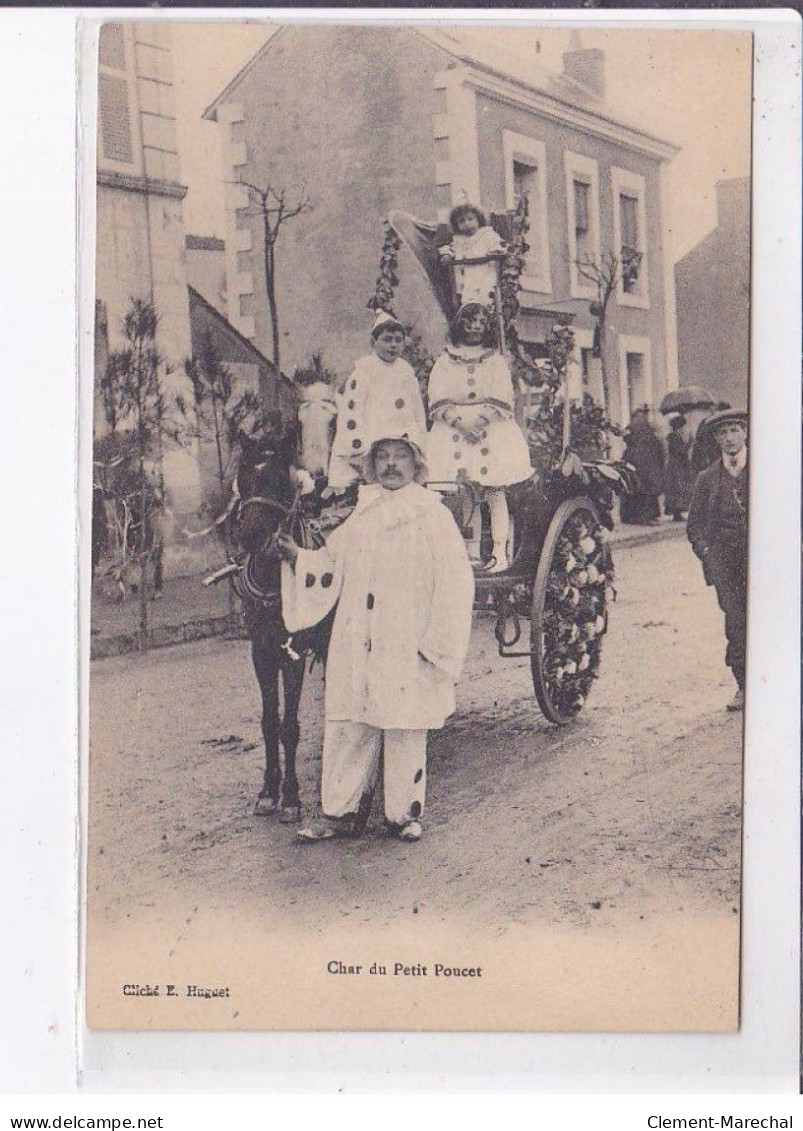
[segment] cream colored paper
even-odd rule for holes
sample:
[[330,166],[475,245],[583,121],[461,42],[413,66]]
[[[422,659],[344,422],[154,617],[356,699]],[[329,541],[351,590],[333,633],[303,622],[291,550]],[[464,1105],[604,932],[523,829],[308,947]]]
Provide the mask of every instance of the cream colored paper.
[[[581,716],[564,730],[548,726],[536,710],[527,660],[498,658],[489,614],[478,611],[456,714],[430,740],[428,801],[422,842],[406,846],[380,835],[380,815],[362,841],[297,846],[293,827],[251,814],[262,766],[258,692],[245,640],[218,637],[183,644],[227,610],[202,594],[198,569],[220,563],[207,543],[173,544],[167,560],[168,584],[187,576],[179,626],[164,617],[163,648],[97,658],[91,669],[86,978],[88,1024],[93,1028],[732,1031],[738,1025],[741,718],[723,710],[731,692],[721,614],[685,539],[660,537],[616,550],[617,591],[599,679]],[[101,165],[98,194],[98,297],[115,346],[115,318],[149,271],[170,363],[178,367],[192,341],[186,286],[190,281],[242,337],[269,355],[258,239],[239,237],[232,159],[255,158],[236,108],[215,124],[199,117],[268,37],[261,25],[165,25],[123,39],[137,98],[130,108],[132,158],[142,144],[140,171]],[[622,307],[620,361],[654,331],[661,346],[650,357],[654,401],[672,385],[672,303],[665,301],[673,267],[703,244],[717,224],[717,183],[749,175],[751,37],[731,32],[584,31],[580,50],[603,49],[612,116],[680,147],[645,206],[662,205],[644,249],[665,268],[650,278],[649,309]],[[382,231],[327,226],[339,169],[331,168],[332,184],[306,177],[314,211],[287,228],[280,303],[286,373],[319,348],[343,376],[373,287]],[[522,127],[522,108],[502,128],[545,145],[549,188],[548,231],[566,226],[568,152],[597,163],[600,217],[612,211],[611,155],[575,106],[585,134],[566,142],[540,102]],[[560,69],[569,33],[544,29],[462,33],[485,84],[508,96],[532,66]],[[402,86],[393,95],[405,114],[379,145],[376,121],[355,121],[347,159],[390,207],[410,200],[409,185],[383,182],[383,168],[417,146],[415,89]],[[322,734],[322,685],[318,671],[307,677],[300,713],[299,773],[305,810],[316,805]],[[439,202],[471,173],[470,152],[449,147],[448,122],[426,123]],[[99,653],[122,648],[138,598],[131,591],[118,609],[96,580],[92,621]],[[403,260],[398,305],[436,340],[439,326],[411,259]],[[190,514],[202,487],[191,453],[167,455],[174,507]],[[315,83],[331,93],[344,60],[312,76],[296,65],[287,46],[281,64],[286,99]],[[315,136],[332,110],[321,100],[320,122],[300,116],[296,143],[308,172],[314,168]],[[680,341],[680,378],[689,381],[691,358],[712,356],[694,325]],[[698,381],[746,403],[746,377],[719,370]],[[497,208],[500,186],[486,177],[480,131],[477,169],[482,202]],[[551,303],[584,304],[559,293],[560,259],[550,256]],[[226,103],[257,114],[260,84]],[[448,84],[459,60],[443,88],[446,117],[468,112]],[[187,234],[222,239],[225,249],[188,247]],[[338,120],[352,116],[345,89],[334,90]],[[201,266],[198,258],[222,251],[223,275]],[[190,186],[187,194],[153,191],[153,181]],[[360,85],[357,52],[346,69]],[[302,251],[310,263],[309,276],[297,273]],[[421,55],[445,50],[426,40]],[[161,629],[158,601],[150,622]]]

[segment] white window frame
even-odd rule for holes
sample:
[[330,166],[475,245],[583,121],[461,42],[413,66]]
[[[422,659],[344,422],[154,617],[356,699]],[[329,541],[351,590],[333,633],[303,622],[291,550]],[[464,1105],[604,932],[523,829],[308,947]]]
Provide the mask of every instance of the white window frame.
[[515,196],[514,162],[527,163],[535,168],[541,205],[540,215],[537,219],[541,253],[540,272],[537,276],[524,272],[519,279],[521,289],[548,295],[552,293],[549,237],[547,187],[547,162],[545,145],[537,139],[508,130],[503,130],[503,147],[505,178],[506,209],[514,209],[516,205]]
[[574,183],[576,175],[590,184],[589,203],[589,216],[591,228],[591,254],[597,264],[601,264],[600,241],[600,216],[598,163],[594,159],[566,150],[564,154],[568,234],[570,291],[571,297],[592,300],[598,299],[598,289],[595,283],[585,279],[579,273],[576,263],[577,255],[576,222]]
[[[572,399],[582,401],[582,396],[584,389],[582,379],[582,349],[593,350],[594,340],[594,330],[583,327],[572,327],[574,338],[574,347],[569,362],[570,370],[569,383]],[[580,394],[579,399],[576,394],[578,389]]]
[[644,359],[644,372],[645,384],[648,392],[646,403],[652,406],[654,393],[651,350],[651,341],[649,337],[630,335],[619,335],[618,342],[619,371],[620,409],[620,423],[623,428],[630,423],[631,415],[627,368],[627,353],[641,354]]
[[625,291],[620,263],[617,286],[617,301],[620,305],[649,310],[650,303],[649,288],[649,266],[646,212],[646,185],[644,176],[613,165],[611,169],[615,250],[618,258],[622,251],[620,194],[636,197],[641,257],[639,269],[639,280],[642,293],[629,293]]

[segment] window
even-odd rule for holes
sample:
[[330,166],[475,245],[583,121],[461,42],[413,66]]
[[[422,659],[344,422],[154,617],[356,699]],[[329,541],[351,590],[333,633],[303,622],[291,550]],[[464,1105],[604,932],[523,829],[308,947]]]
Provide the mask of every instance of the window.
[[94,365],[97,384],[105,371],[109,356],[109,340],[108,317],[106,303],[96,298],[95,305]]
[[615,239],[619,257],[618,301],[624,305],[647,307],[649,303],[647,259],[645,184],[643,177],[622,169],[612,168],[611,173],[613,190]]
[[102,67],[106,67],[122,71],[126,70],[124,29],[120,23],[110,23],[102,26],[100,30],[99,47],[99,63]]
[[622,335],[619,339],[619,378],[621,402],[621,424],[626,426],[635,410],[646,405],[652,407],[653,392],[650,342],[648,338]]
[[591,253],[590,242],[590,183],[585,180],[575,179],[573,184],[574,192],[575,220],[575,234],[577,259],[581,261],[588,259]]
[[505,165],[506,208],[513,210],[525,195],[528,208],[528,229],[526,237],[529,247],[520,283],[523,290],[551,294],[551,279],[547,216],[546,171],[546,153],[544,144],[535,139],[509,131],[503,131],[503,146]]
[[585,327],[573,327],[575,343],[574,354],[570,361],[570,389],[574,384],[577,390],[571,394],[578,402],[587,394],[598,405],[607,411],[609,398],[603,383],[601,362],[594,349],[595,330]]
[[126,80],[100,72],[99,77],[99,111],[103,154],[105,158],[130,164],[133,159],[131,136],[131,124],[128,101],[128,90]]
[[100,154],[103,158],[110,161],[131,165],[134,160],[129,86],[127,75],[126,44],[124,25],[117,23],[109,23],[101,27],[99,45],[98,110]]
[[568,230],[568,248],[570,283],[570,296],[594,300],[597,296],[597,287],[594,281],[586,277],[583,270],[584,265],[599,264],[600,260],[598,168],[595,160],[567,151],[564,157],[565,163]]

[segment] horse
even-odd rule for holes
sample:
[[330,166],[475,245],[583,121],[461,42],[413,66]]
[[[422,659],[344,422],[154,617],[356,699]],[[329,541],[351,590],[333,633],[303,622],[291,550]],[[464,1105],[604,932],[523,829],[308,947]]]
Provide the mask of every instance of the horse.
[[334,436],[337,413],[337,405],[331,386],[321,381],[317,381],[303,389],[303,398],[298,408],[298,419],[300,430],[300,458],[301,466],[310,473],[317,482],[325,480]]
[[[299,433],[298,426],[288,429],[276,429],[254,440],[242,431],[239,438],[241,458],[236,478],[236,503],[230,519],[231,540],[246,554],[233,580],[242,601],[246,628],[251,642],[252,659],[262,698],[261,724],[265,749],[265,768],[262,786],[255,804],[254,815],[263,816],[279,812],[281,823],[298,823],[302,812],[295,761],[299,737],[298,711],[307,658],[323,659],[331,625],[331,617],[312,629],[290,635],[283,625],[281,606],[281,564],[274,551],[277,533],[288,532],[302,547],[315,545],[302,498],[304,473],[297,469]],[[283,713],[279,713],[279,679],[283,689]],[[280,742],[284,752],[284,773],[280,761]]]

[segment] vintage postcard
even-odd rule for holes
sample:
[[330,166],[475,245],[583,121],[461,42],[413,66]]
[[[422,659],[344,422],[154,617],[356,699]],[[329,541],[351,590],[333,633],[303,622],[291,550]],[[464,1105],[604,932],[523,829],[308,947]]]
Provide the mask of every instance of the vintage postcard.
[[118,20],[82,25],[97,64],[81,76],[96,92],[96,257],[93,294],[94,381],[89,755],[84,770],[87,822],[85,989],[87,1025],[95,1029],[735,1031],[739,1023],[742,790],[747,598],[752,36],[731,31],[415,22]]

